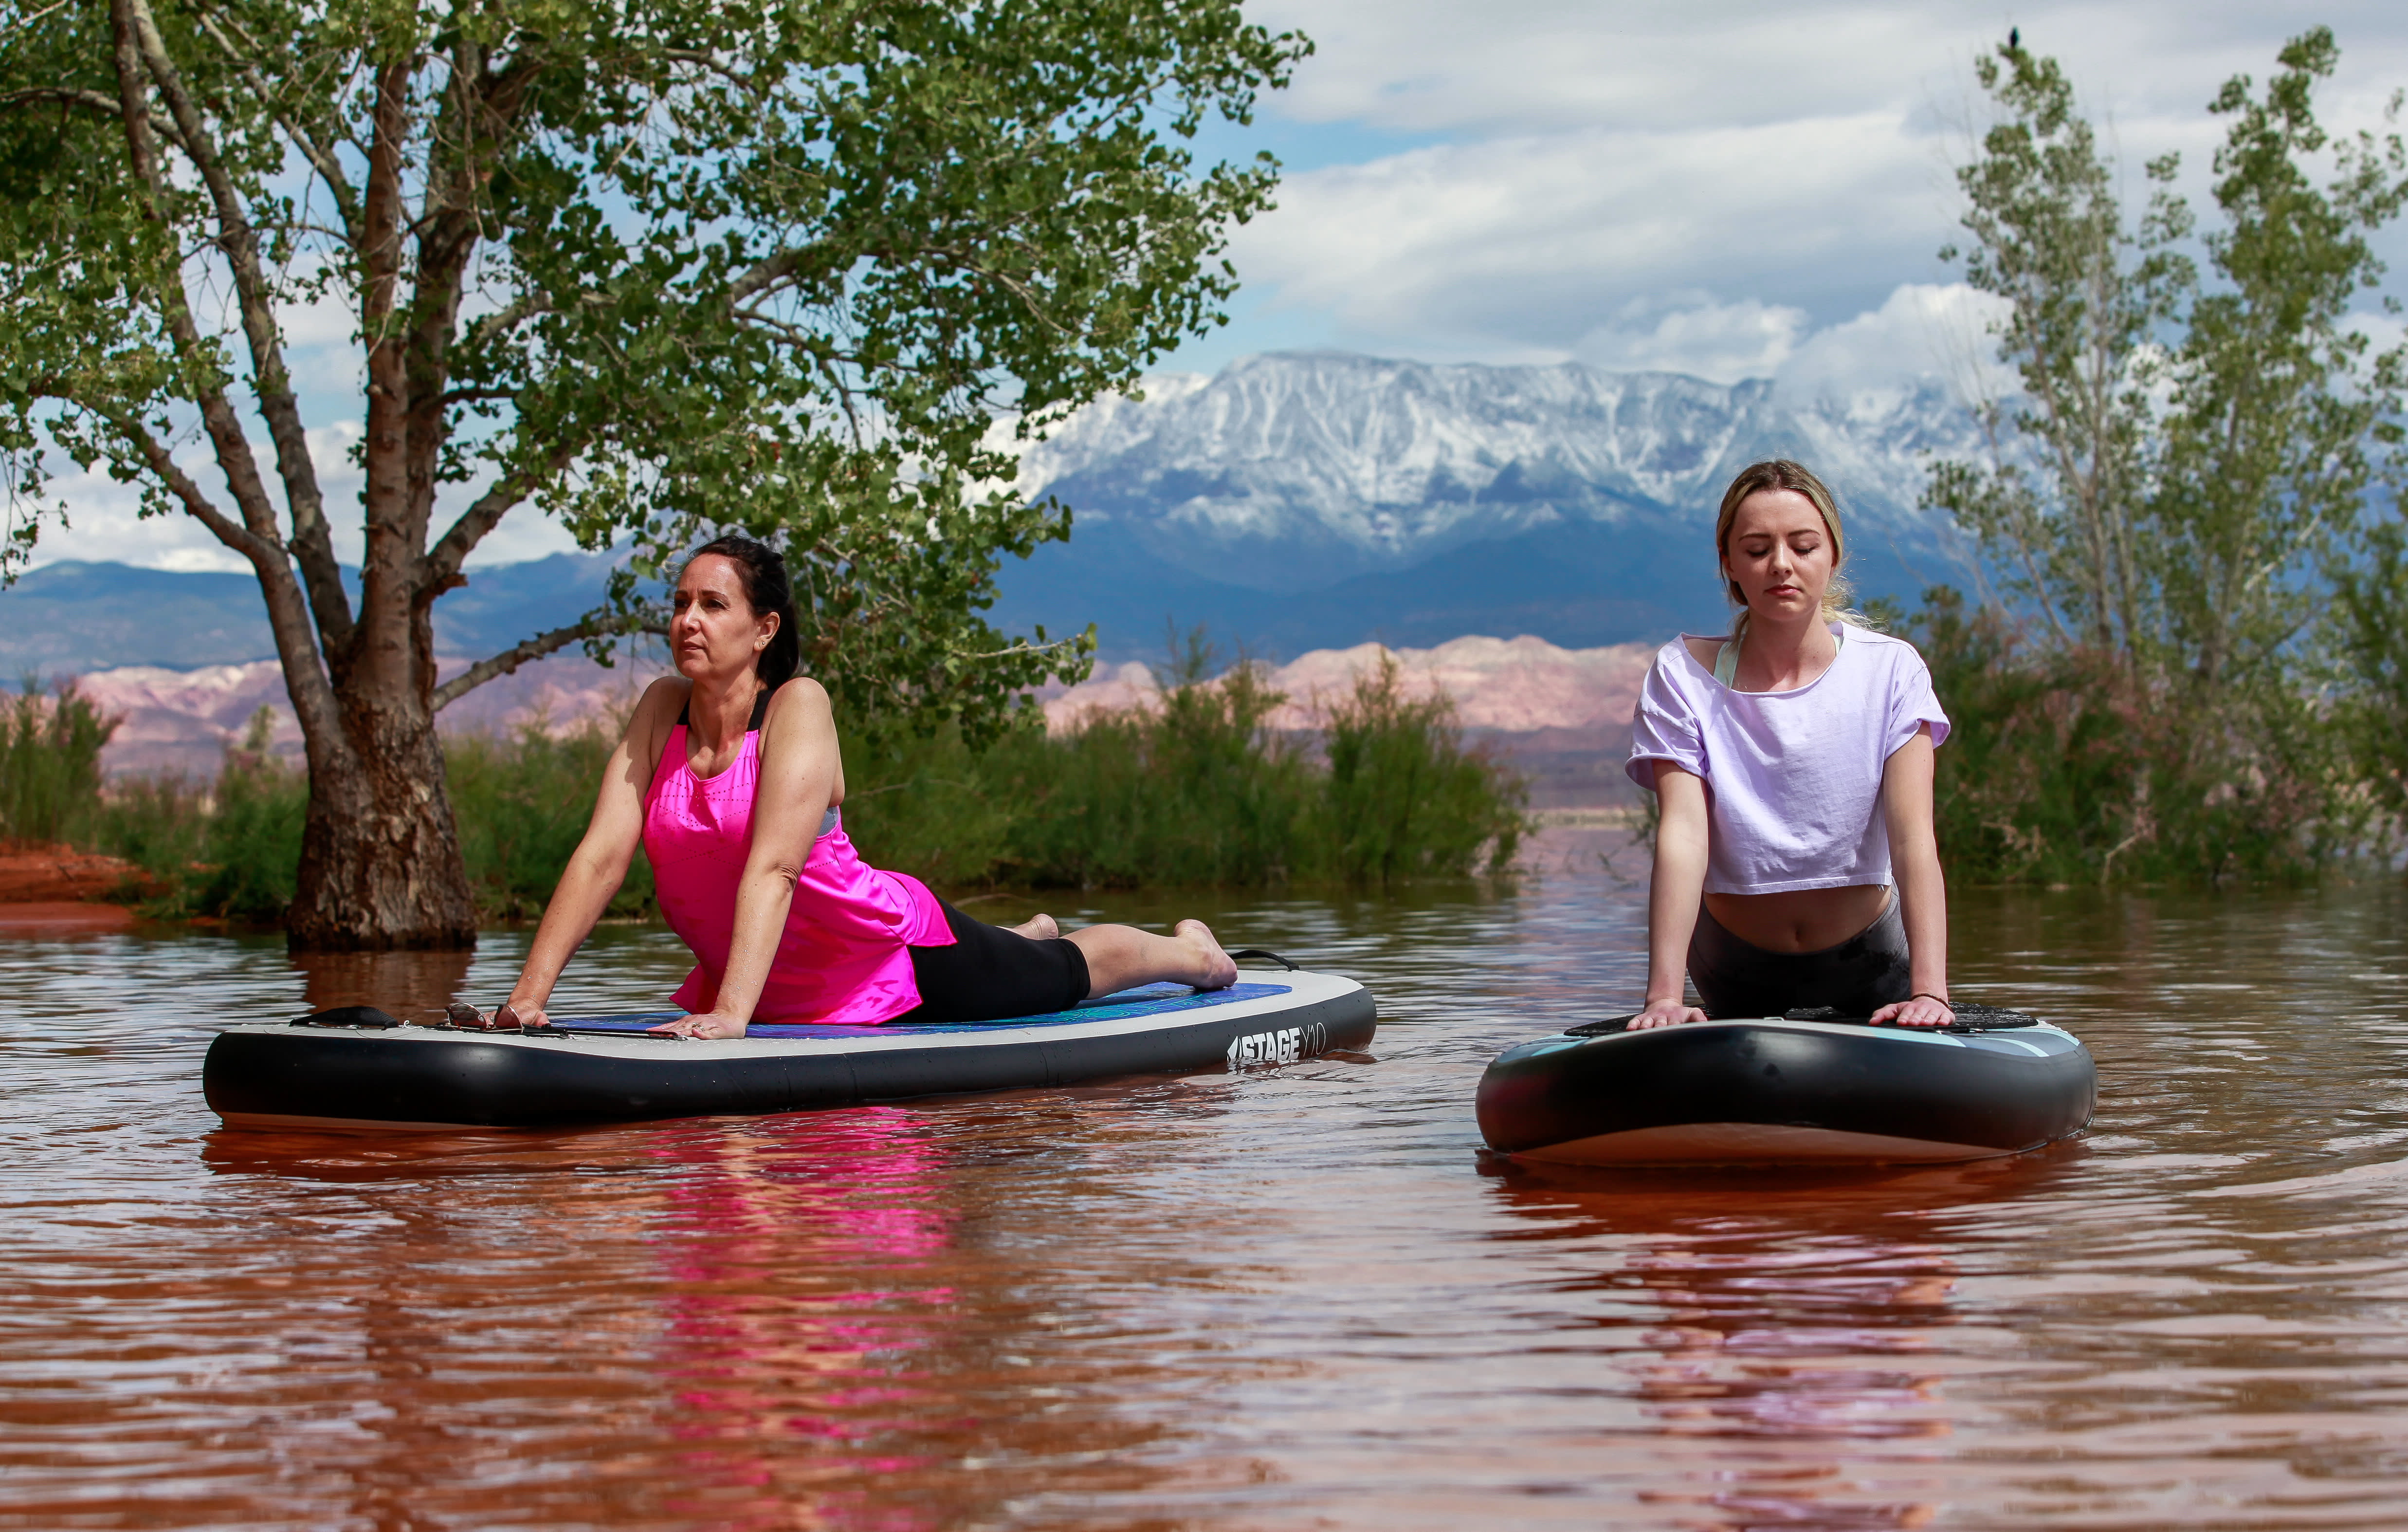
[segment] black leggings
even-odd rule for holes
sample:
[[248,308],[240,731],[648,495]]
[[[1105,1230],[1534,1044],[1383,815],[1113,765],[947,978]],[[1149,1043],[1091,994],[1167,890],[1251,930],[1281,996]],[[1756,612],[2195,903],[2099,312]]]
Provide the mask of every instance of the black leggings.
[[993,1021],[1070,1009],[1087,999],[1091,982],[1084,953],[1068,939],[1033,940],[1013,931],[979,921],[940,900],[939,903],[955,941],[950,946],[909,947],[921,1004],[896,1021],[961,1023]]
[[1910,998],[1912,987],[1909,949],[1899,900],[1893,889],[1884,913],[1869,927],[1838,946],[1811,953],[1779,954],[1748,944],[1721,925],[1701,903],[1687,959],[1689,975],[1708,1016],[1718,1018],[1778,1017],[1794,1008],[1829,1007],[1845,1017],[1865,1018],[1884,1005]]

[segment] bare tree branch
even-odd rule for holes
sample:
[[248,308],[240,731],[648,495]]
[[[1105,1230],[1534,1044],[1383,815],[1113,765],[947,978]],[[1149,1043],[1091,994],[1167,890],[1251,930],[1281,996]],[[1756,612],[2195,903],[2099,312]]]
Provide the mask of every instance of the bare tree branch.
[[981,660],[1000,658],[1022,655],[1043,654],[1075,646],[1081,642],[1076,636],[1039,644],[1019,640],[1000,650],[960,653],[957,658],[971,660]]
[[671,49],[663,51],[660,56],[667,61],[694,65],[712,74],[718,75],[748,94],[758,96],[761,93],[759,80],[743,75],[710,53],[692,50]]
[[[0,108],[22,104],[38,105],[47,104],[69,106],[105,117],[113,122],[120,120],[121,108],[117,102],[101,93],[68,87],[34,87],[0,94]],[[149,119],[151,132],[180,149],[184,147],[179,133],[169,119],[151,112]]]
[[246,557],[258,576],[289,695],[313,744],[333,737],[337,727],[335,696],[312,643],[301,592],[294,579],[284,546],[272,536],[237,523],[210,502],[205,491],[176,463],[166,445],[129,411],[85,404],[134,446],[147,469],[174,495],[184,509],[227,546]]
[[[332,149],[288,114],[275,108],[275,94],[255,63],[257,45],[244,33],[243,41],[250,46],[250,52],[236,47],[215,15],[204,7],[196,13],[200,24],[229,60],[242,72],[246,81],[327,185],[350,235],[355,238],[358,219],[358,206],[355,193]],[[240,33],[239,23],[228,19],[226,25]]]
[[732,285],[726,302],[731,309],[795,273],[801,264],[801,253],[793,251],[784,251],[754,266]]
[[22,18],[10,31],[22,31],[46,17],[64,8],[71,0],[53,0],[53,3]]
[[464,343],[471,347],[480,345],[531,318],[554,311],[553,306],[548,297],[538,296],[516,301],[476,321],[470,327]]
[[168,448],[130,412],[77,401],[108,423],[133,444],[146,467],[176,498],[184,509],[229,548],[256,562],[262,558],[282,558],[282,546],[260,536],[217,508],[197,483],[176,463]]
[[[150,131],[144,66],[136,31],[138,0],[112,0],[111,7],[122,123],[135,176],[146,194],[143,216],[156,226],[167,231],[170,188]],[[275,516],[247,438],[222,388],[213,385],[195,389],[194,397],[249,532],[270,542],[280,542]],[[204,364],[208,351],[185,300],[179,273],[170,270],[161,283],[161,306],[179,356],[188,364]]]
[[539,468],[507,475],[470,505],[421,560],[415,583],[418,588],[441,587],[458,573],[466,557],[509,511],[564,471],[585,443],[582,438],[575,442],[558,445]]
[[520,391],[517,387],[460,387],[447,390],[439,396],[439,403],[446,408],[459,404],[515,398]]
[[[221,470],[236,498],[248,544],[229,542],[248,556],[258,573],[289,695],[316,751],[319,741],[339,738],[333,687],[310,637],[308,617],[278,532],[277,520],[242,427],[222,387],[195,389],[195,398]],[[110,0],[113,57],[131,170],[141,193],[145,221],[164,229],[168,225],[169,188],[150,127],[142,42],[143,0]],[[234,525],[206,499],[138,419],[127,413],[112,420],[142,452],[146,462],[193,514],[222,540]],[[185,301],[179,270],[168,269],[160,284],[162,311],[179,352],[189,364],[203,361],[206,349]]]
[[666,635],[666,626],[650,614],[633,614],[589,617],[580,622],[533,637],[508,650],[480,661],[434,689],[432,706],[437,711],[480,686],[580,641],[604,635],[639,632]]
[[181,133],[183,152],[202,176],[217,212],[220,245],[234,275],[246,340],[252,357],[254,396],[274,444],[293,528],[292,545],[299,560],[321,643],[334,654],[349,648],[352,626],[348,598],[343,591],[306,432],[285,363],[269,285],[259,258],[259,244],[237,189],[221,159],[198,108],[169,55],[147,0],[114,0],[128,20],[132,41]]

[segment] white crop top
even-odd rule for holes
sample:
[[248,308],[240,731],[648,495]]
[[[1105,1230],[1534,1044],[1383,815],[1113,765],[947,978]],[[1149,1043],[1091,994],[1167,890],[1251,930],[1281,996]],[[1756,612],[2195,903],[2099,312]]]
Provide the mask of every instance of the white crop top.
[[1832,664],[1813,681],[1789,691],[1738,692],[1696,660],[1682,637],[1661,648],[1643,685],[1633,718],[1633,744],[1627,771],[1643,788],[1654,787],[1653,761],[1667,761],[1706,781],[1710,814],[1709,862],[1704,887],[1709,891],[1745,894],[1888,883],[1892,868],[1880,796],[1886,759],[1927,724],[1936,747],[1951,730],[1919,654],[1902,640],[1864,629],[1850,629]]

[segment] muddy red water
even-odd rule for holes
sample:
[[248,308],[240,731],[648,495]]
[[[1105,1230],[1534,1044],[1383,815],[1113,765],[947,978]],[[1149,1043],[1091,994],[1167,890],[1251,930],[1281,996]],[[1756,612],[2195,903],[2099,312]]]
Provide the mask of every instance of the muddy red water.
[[[383,960],[296,970],[276,943],[120,934],[0,941],[7,1113],[0,1128],[0,1526],[22,1527],[953,1529],[957,1527],[2400,1528],[2408,1514],[2408,901],[2388,890],[2192,897],[1958,891],[1959,987],[2061,1019],[2099,1057],[2103,1098],[2093,1133],[2048,1153],[1946,1170],[1807,1175],[1528,1173],[1483,1156],[1469,1109],[1480,1067],[1505,1045],[1629,1004],[1639,975],[1636,891],[1562,872],[1511,896],[1209,904],[1222,932],[1366,978],[1384,1016],[1373,1059],[943,1103],[552,1133],[350,1137],[225,1132],[200,1101],[198,1065],[212,1026],[357,996],[407,1009],[502,994],[523,939],[493,934],[472,962]],[[572,977],[569,1004],[655,1002],[683,967],[661,932],[609,931]],[[1087,914],[1155,919],[1184,911],[1135,899]]]

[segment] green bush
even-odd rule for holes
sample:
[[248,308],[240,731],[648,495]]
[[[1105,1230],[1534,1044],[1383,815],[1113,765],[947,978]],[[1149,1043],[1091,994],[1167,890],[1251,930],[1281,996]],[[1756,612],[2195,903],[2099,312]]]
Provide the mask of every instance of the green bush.
[[1349,696],[1327,708],[1324,732],[1328,772],[1323,785],[1326,812],[1314,817],[1321,872],[1347,882],[1386,884],[1420,875],[1460,876],[1480,868],[1498,873],[1510,865],[1526,831],[1527,788],[1525,780],[1485,753],[1463,748],[1452,700],[1441,692],[1419,701],[1405,695],[1398,659],[1383,650],[1378,671],[1357,674]]
[[267,751],[272,715],[265,706],[253,715],[242,744],[228,747],[215,790],[204,860],[208,870],[199,876],[192,903],[197,914],[238,921],[270,923],[280,921],[294,896],[308,802],[307,773],[300,768],[275,759]]
[[176,773],[127,776],[109,783],[102,792],[96,830],[90,842],[94,847],[136,864],[143,873],[115,896],[122,902],[146,903],[150,914],[170,917],[191,914],[179,896],[184,884],[208,867],[211,848],[214,800],[211,788]]
[[150,875],[157,890],[143,908],[155,918],[221,919],[248,925],[279,923],[293,899],[308,801],[306,773],[269,755],[273,713],[264,706],[251,716],[241,742],[228,744],[217,782],[205,791],[178,777],[133,778],[111,786],[105,794],[98,847],[134,862]]
[[1174,675],[1158,711],[1096,715],[1061,737],[1029,736],[996,753],[990,768],[1019,807],[1000,876],[1044,886],[1129,887],[1147,884],[1255,886],[1312,875],[1302,821],[1314,795],[1313,772],[1294,743],[1268,728],[1265,720],[1285,699],[1267,687],[1261,667],[1241,662],[1214,684]]
[[0,717],[0,829],[7,839],[75,844],[122,858],[143,871],[118,896],[144,901],[149,913],[166,918],[211,917],[249,922],[278,920],[292,899],[307,786],[300,773],[266,756],[272,715],[265,708],[253,716],[242,744],[229,746],[215,788],[204,790],[176,776],[132,778],[103,788],[98,757],[120,721],[104,715],[68,682],[60,684],[47,701],[31,682]]
[[1010,854],[1012,828],[1021,817],[1012,761],[1043,739],[1041,719],[1023,718],[982,754],[973,753],[950,723],[931,734],[873,729],[844,731],[842,741],[846,794],[841,811],[848,834],[877,865],[910,873],[936,887],[955,888],[988,882]]
[[2011,620],[1991,608],[1968,612],[1960,593],[1942,586],[1926,592],[1923,610],[1908,623],[1955,728],[1936,758],[1935,810],[1942,854],[1953,875],[1979,881],[2047,883],[2285,881],[2305,878],[2353,844],[2344,744],[2318,715],[2315,699],[2284,686],[2195,686],[2186,676],[2135,675],[2129,661],[2108,651],[2029,643]]
[[1416,878],[1455,878],[1508,868],[1526,830],[1526,787],[1510,768],[1463,744],[1449,700],[1409,698],[1393,656],[1325,709],[1317,734],[1288,735],[1268,723],[1286,699],[1268,687],[1264,668],[1242,661],[1213,681],[1211,649],[1192,636],[1166,672],[1160,709],[1100,713],[1053,737],[1032,719],[977,755],[952,733],[906,743],[867,736],[847,744],[847,827],[867,859],[950,888],[996,883],[1055,887],[1262,886],[1296,882],[1384,886]]
[[[450,735],[444,740],[447,787],[467,871],[483,918],[512,921],[539,916],[588,825],[603,773],[621,732],[614,721],[590,720],[580,729],[555,737],[537,723],[499,738],[482,734]],[[653,910],[653,888],[649,864],[639,852],[606,915],[618,918],[641,918]]]
[[93,834],[100,809],[100,753],[122,720],[106,716],[67,680],[58,683],[46,700],[36,679],[28,676],[20,694],[0,711],[0,841],[88,843]]

